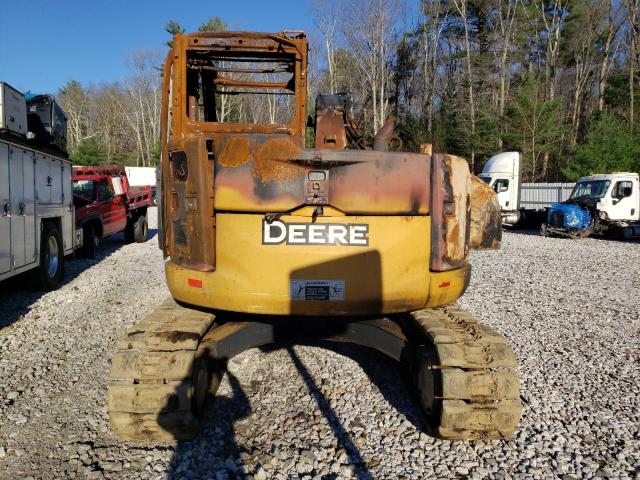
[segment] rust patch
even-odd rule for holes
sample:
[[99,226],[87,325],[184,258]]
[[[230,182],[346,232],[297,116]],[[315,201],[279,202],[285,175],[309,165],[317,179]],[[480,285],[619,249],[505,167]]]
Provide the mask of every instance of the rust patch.
[[465,160],[455,156],[436,154],[432,157],[432,195],[431,202],[432,224],[431,269],[437,271],[443,271],[462,266],[466,261],[468,252],[469,224],[470,211],[468,185],[469,170]]
[[246,137],[230,137],[226,140],[224,148],[221,153],[219,159],[221,165],[228,167],[237,167],[247,162],[250,158],[249,143],[249,139]]
[[498,249],[501,242],[501,214],[499,205],[496,194],[491,187],[475,175],[471,175],[469,181],[469,187],[471,210],[470,235],[470,248],[475,249]]
[[252,173],[261,179],[263,183],[274,181],[286,181],[294,178],[300,174],[301,170],[299,166],[289,163],[296,158],[301,148],[288,139],[272,139],[258,145],[252,152],[253,163]]

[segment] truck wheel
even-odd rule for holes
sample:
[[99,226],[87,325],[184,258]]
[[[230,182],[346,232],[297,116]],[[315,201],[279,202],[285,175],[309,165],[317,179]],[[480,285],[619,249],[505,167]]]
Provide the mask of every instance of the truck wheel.
[[87,258],[94,259],[96,256],[98,247],[100,242],[100,238],[93,224],[89,223],[83,227],[83,248],[82,246],[83,255]]
[[148,225],[146,215],[142,214],[135,221],[133,225],[133,238],[136,243],[142,243],[146,242],[148,234]]
[[128,218],[127,221],[124,232],[125,243],[129,244],[134,242],[134,226],[135,222],[130,218]]
[[52,290],[58,288],[64,276],[64,253],[62,240],[57,227],[51,223],[45,223],[42,232],[40,249],[39,266],[32,273],[32,284],[37,288],[41,290]]

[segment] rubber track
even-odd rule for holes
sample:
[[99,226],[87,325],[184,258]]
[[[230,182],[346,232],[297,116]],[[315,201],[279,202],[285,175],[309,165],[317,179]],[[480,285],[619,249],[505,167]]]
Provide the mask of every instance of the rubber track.
[[112,362],[111,376],[108,388],[107,406],[113,430],[123,439],[148,442],[178,440],[193,438],[197,434],[198,422],[193,412],[194,383],[193,370],[200,341],[214,321],[214,315],[184,308],[169,299],[127,332],[126,336],[120,341]]
[[419,329],[432,343],[428,348],[435,346],[437,357],[431,366],[421,370],[421,375],[440,376],[440,382],[436,382],[436,400],[439,408],[434,409],[437,419],[434,432],[443,439],[457,440],[505,438],[513,434],[519,422],[522,408],[519,396],[519,380],[513,369],[517,367],[517,360],[511,348],[504,337],[489,327],[478,324],[470,314],[456,305],[451,305],[440,308],[423,310],[411,314]]

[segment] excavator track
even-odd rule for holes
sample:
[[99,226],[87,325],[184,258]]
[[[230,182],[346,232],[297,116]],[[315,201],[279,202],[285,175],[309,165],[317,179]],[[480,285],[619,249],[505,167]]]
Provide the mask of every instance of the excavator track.
[[211,362],[198,351],[201,339],[214,322],[214,315],[182,307],[170,298],[126,333],[118,345],[118,350],[113,357],[107,402],[112,428],[121,438],[140,441],[167,441],[193,438],[198,433],[198,419],[209,391],[217,388],[222,372],[211,371]]
[[[197,435],[200,417],[207,397],[215,393],[224,373],[225,361],[247,348],[277,341],[274,324],[257,321],[240,321],[216,323],[214,314],[184,307],[169,299],[129,330],[119,344],[113,359],[107,402],[112,428],[122,439],[149,442],[191,439]],[[513,433],[520,419],[519,381],[513,369],[517,366],[515,355],[503,336],[486,326],[478,324],[471,315],[454,304],[442,308],[421,310],[401,318],[384,318],[368,321],[354,320],[344,332],[333,340],[356,342],[377,349],[403,363],[414,373],[415,383],[422,405],[436,435],[444,439],[456,440],[505,438]]]
[[517,367],[517,360],[505,337],[487,326],[478,324],[470,314],[455,304],[439,308],[417,311],[411,315],[418,332],[428,340],[424,345],[417,348],[418,356],[416,382],[422,405],[432,422],[435,434],[441,438],[450,440],[493,439],[505,438],[513,434],[519,422],[522,408],[519,396],[520,386],[519,380],[513,369]]

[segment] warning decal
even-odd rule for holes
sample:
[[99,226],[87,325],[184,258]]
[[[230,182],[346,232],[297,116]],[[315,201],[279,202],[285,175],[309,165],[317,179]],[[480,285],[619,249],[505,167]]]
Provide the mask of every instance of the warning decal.
[[290,296],[292,300],[300,300],[307,301],[311,300],[318,301],[344,301],[344,292],[345,284],[344,280],[310,280],[296,279],[290,281]]

